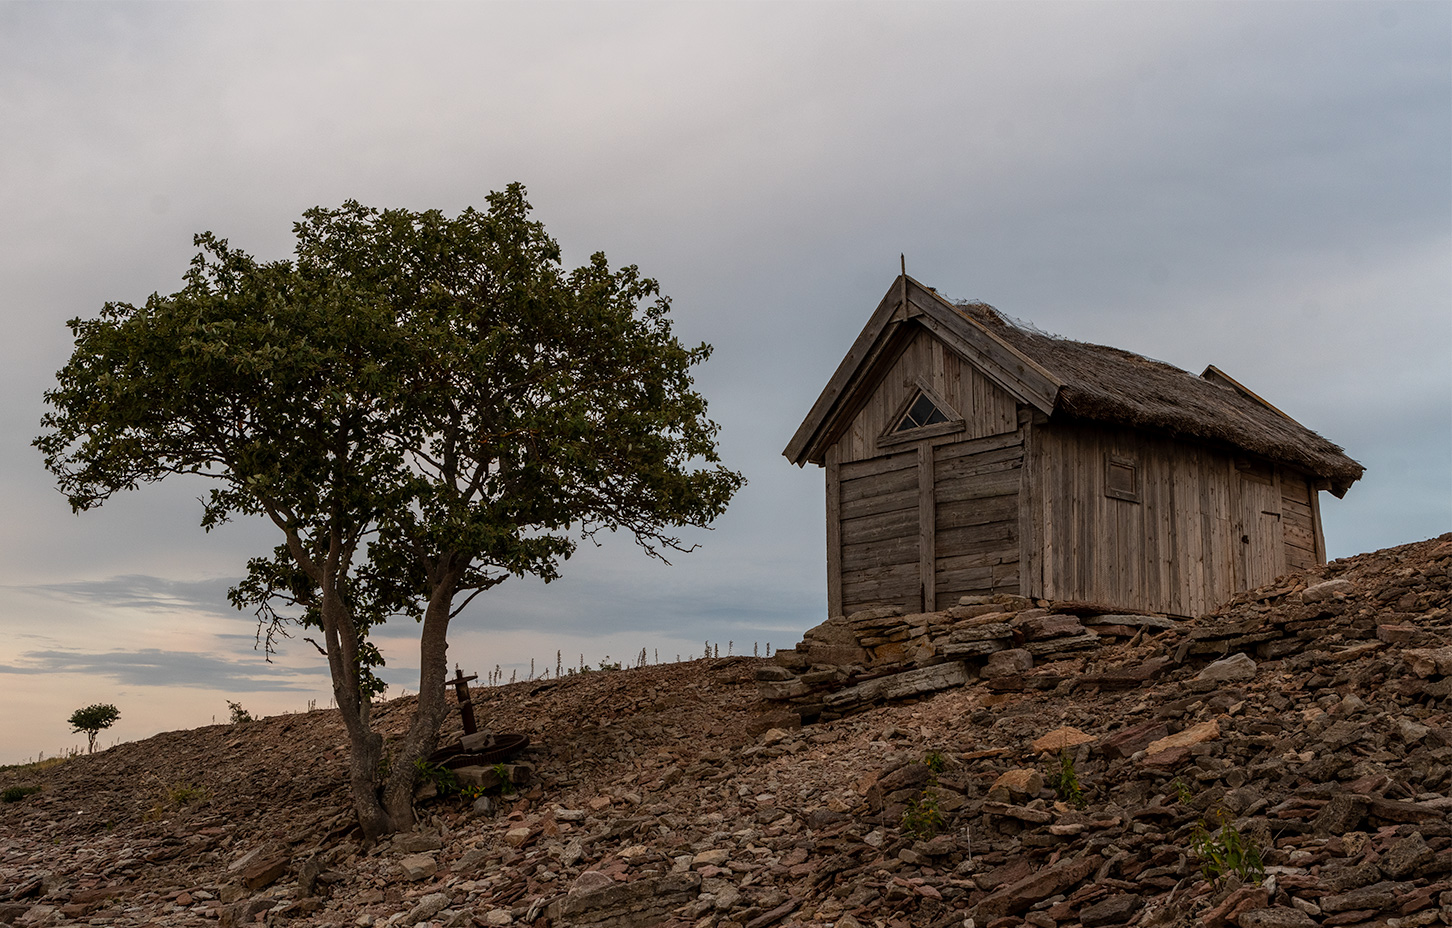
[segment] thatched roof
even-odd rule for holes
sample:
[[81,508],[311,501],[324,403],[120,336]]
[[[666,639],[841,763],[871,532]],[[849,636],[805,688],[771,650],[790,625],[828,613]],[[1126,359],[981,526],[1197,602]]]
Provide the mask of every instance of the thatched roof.
[[1172,365],[1120,349],[1074,341],[1031,330],[1013,322],[985,303],[958,304],[957,311],[1035,362],[1061,382],[1051,415],[1133,426],[1231,446],[1325,479],[1338,498],[1363,474],[1364,468],[1345,454],[1342,448],[1303,426],[1211,367],[1200,378]]

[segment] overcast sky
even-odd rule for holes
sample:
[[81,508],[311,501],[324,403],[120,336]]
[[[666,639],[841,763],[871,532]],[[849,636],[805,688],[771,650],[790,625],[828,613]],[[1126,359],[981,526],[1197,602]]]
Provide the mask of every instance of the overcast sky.
[[[263,259],[289,256],[292,224],[306,208],[356,199],[373,206],[456,211],[517,180],[573,267],[597,249],[658,279],[673,301],[679,335],[717,348],[697,380],[721,426],[723,457],[751,481],[698,551],[667,569],[620,541],[577,555],[556,585],[511,581],[478,600],[455,626],[449,660],[481,674],[565,663],[700,654],[706,640],[738,653],[791,644],[825,616],[822,472],[793,468],[779,454],[895,275],[903,252],[912,276],[954,298],[981,299],[1053,333],[1130,349],[1197,372],[1212,362],[1347,450],[1368,472],[1341,502],[1322,494],[1328,547],[1333,558],[1428,537],[1452,529],[1452,4],[1108,4],[82,4],[0,3],[0,480],[0,764],[83,743],[63,721],[83,704],[116,703],[122,718],[101,743],[225,719],[229,699],[260,715],[329,704],[323,659],[297,638],[269,665],[254,648],[254,624],[224,600],[247,559],[276,543],[261,524],[201,532],[198,484],[154,485],[73,517],[33,447],[46,391],[71,351],[65,319],[180,287],[196,232],[210,230]],[[417,688],[412,622],[384,632],[391,695]]]

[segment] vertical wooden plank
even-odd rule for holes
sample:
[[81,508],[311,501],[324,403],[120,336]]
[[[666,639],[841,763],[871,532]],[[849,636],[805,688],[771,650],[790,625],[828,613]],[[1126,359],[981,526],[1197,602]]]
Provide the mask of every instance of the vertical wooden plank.
[[1203,566],[1203,586],[1200,603],[1195,615],[1207,613],[1219,593],[1222,581],[1219,555],[1222,531],[1228,531],[1228,526],[1221,525],[1216,498],[1216,491],[1223,478],[1220,470],[1214,468],[1209,452],[1202,452],[1197,455],[1196,479],[1200,497],[1202,562]]
[[842,559],[840,455],[839,446],[835,444],[828,449],[826,456],[826,520],[827,590],[827,603],[828,619],[842,614]]
[[954,352],[948,351],[945,355],[945,364],[947,371],[947,385],[950,392],[948,398],[960,415],[967,419],[971,419],[974,414],[973,410],[967,407],[964,401],[963,390],[964,363]]
[[1019,595],[1034,598],[1043,598],[1042,541],[1041,524],[1043,520],[1038,482],[1040,478],[1036,430],[1031,420],[1020,427],[1023,445],[1023,461],[1020,470],[1019,501]]
[[1175,514],[1179,507],[1179,500],[1175,496],[1175,446],[1160,440],[1159,484],[1159,551],[1160,589],[1165,597],[1165,609],[1176,616],[1188,616],[1185,606],[1185,590],[1179,569],[1180,549]]
[[1089,471],[1085,464],[1085,458],[1096,454],[1099,449],[1094,435],[1083,430],[1076,430],[1066,464],[1072,471],[1071,493],[1076,503],[1076,549],[1075,556],[1078,578],[1076,599],[1097,600],[1096,584],[1098,561],[1096,546],[1099,521],[1100,500],[1094,496]]
[[1183,577],[1185,596],[1182,606],[1186,616],[1199,616],[1202,610],[1205,570],[1203,536],[1203,509],[1198,477],[1199,469],[1199,454],[1195,449],[1187,449],[1188,453],[1179,454],[1176,459],[1174,481],[1176,551],[1178,558],[1185,566]]
[[945,395],[946,384],[944,366],[944,347],[940,340],[930,338],[928,342],[929,347],[930,365],[928,376],[933,389],[941,395]]
[[1327,561],[1327,555],[1324,537],[1319,501],[1320,489],[1313,483],[1308,480],[1308,489],[1312,518],[1316,565],[1324,565]]
[[1061,596],[1067,599],[1083,599],[1083,562],[1080,556],[1080,526],[1082,522],[1083,499],[1076,492],[1074,475],[1077,470],[1072,445],[1067,434],[1061,432],[1059,438],[1061,493],[1064,507],[1063,532],[1064,545],[1061,551],[1061,560],[1064,570],[1062,577]]
[[919,493],[918,508],[919,532],[919,568],[922,587],[922,607],[924,611],[936,611],[936,530],[934,452],[932,444],[926,441],[919,443],[917,457]]
[[1180,570],[1180,535],[1176,516],[1179,506],[1174,477],[1178,454],[1175,445],[1162,442],[1162,457],[1160,468],[1159,553],[1161,580],[1168,612],[1178,615],[1188,615],[1185,599],[1184,575]]
[[1223,468],[1227,475],[1231,518],[1230,529],[1233,573],[1232,578],[1232,593],[1247,589],[1246,585],[1250,575],[1249,554],[1249,546],[1242,540],[1249,536],[1250,528],[1246,523],[1242,497],[1240,476],[1235,466],[1235,462],[1232,455],[1225,462]]
[[1288,561],[1285,538],[1285,525],[1286,513],[1282,498],[1281,466],[1271,464],[1272,490],[1271,502],[1277,516],[1271,529],[1273,537],[1273,551],[1271,552],[1274,562],[1271,568],[1272,579],[1285,574],[1288,569]]
[[1057,455],[1052,453],[1052,431],[1047,425],[1034,427],[1033,443],[1034,453],[1037,463],[1034,469],[1038,475],[1035,479],[1041,517],[1041,559],[1039,572],[1043,599],[1058,599],[1056,588],[1057,550],[1057,532],[1055,527],[1057,499],[1054,465]]

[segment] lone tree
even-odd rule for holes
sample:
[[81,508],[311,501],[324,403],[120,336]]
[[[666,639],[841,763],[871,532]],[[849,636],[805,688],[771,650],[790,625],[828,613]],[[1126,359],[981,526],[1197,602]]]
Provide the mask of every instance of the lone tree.
[[85,732],[88,736],[88,754],[93,753],[96,737],[101,730],[108,728],[119,719],[120,711],[112,704],[95,704],[90,706],[76,710],[68,720],[73,732]]
[[[262,263],[207,232],[180,291],[135,305],[108,302],[98,318],[71,320],[76,348],[52,392],[38,445],[76,512],[97,506],[114,493],[180,473],[213,480],[201,521],[207,530],[235,515],[262,515],[281,531],[282,544],[249,562],[247,576],[229,595],[236,607],[255,609],[269,648],[289,621],[321,630],[338,704],[350,735],[352,796],[362,829],[370,838],[412,827],[415,760],[433,751],[444,714],[448,625],[475,596],[513,575],[553,579],[580,539],[604,530],[626,532],[650,556],[691,549],[672,533],[681,526],[705,527],[722,513],[743,479],[720,464],[705,401],[693,388],[691,369],[709,356],[709,346],[685,347],[671,334],[668,299],[632,265],[613,272],[601,253],[573,272],[563,270],[558,246],[530,216],[523,186],[515,184],[451,219],[436,211],[375,210],[350,201],[334,211],[315,207],[296,224],[295,260]],[[374,672],[383,659],[368,637],[371,627],[400,615],[421,623],[419,696],[411,723],[383,770],[383,738],[371,725],[371,700],[385,688]]]

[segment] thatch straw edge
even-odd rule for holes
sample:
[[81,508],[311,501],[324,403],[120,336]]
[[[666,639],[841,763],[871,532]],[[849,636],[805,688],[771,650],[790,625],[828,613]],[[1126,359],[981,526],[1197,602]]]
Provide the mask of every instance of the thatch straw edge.
[[1338,496],[1363,475],[1364,468],[1345,454],[1342,448],[1287,417],[1229,387],[1219,385],[1173,366],[1125,350],[1056,337],[1014,322],[985,303],[958,304],[958,310],[983,325],[1064,381],[1053,412],[1068,417],[1162,431],[1175,436],[1229,445],[1329,481]]

